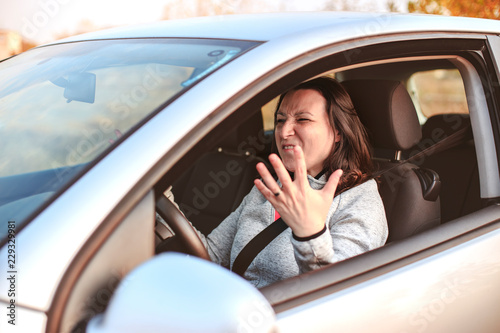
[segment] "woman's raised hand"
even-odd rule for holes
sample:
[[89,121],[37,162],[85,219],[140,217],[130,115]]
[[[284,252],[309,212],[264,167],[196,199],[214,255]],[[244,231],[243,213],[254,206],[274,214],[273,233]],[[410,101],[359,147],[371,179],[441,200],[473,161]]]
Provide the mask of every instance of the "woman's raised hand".
[[275,170],[282,185],[281,189],[263,162],[257,165],[257,169],[263,181],[257,178],[254,182],[259,190],[278,212],[282,218],[292,230],[297,237],[308,237],[319,232],[324,228],[328,212],[334,197],[337,186],[342,173],[340,169],[332,173],[323,189],[319,190],[315,190],[310,187],[307,177],[307,171],[303,151],[299,146],[294,146],[295,166],[294,179],[293,181],[279,157],[275,154],[271,154],[268,159]]

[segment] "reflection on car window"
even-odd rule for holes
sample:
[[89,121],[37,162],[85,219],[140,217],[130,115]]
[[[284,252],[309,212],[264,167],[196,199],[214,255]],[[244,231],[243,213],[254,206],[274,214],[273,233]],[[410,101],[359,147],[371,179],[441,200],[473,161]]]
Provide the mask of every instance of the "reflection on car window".
[[163,106],[204,77],[257,43],[243,41],[182,39],[127,39],[78,42],[36,48],[0,63],[0,150],[3,154],[0,163],[0,216],[7,216],[11,219],[18,219],[21,213],[17,211],[21,208],[23,218],[38,207],[67,183],[81,170],[81,166],[96,159],[122,136],[156,110]]
[[407,87],[419,114],[420,124],[425,123],[426,119],[434,115],[443,114],[469,114],[462,77],[457,69],[440,69],[415,73],[408,79]]

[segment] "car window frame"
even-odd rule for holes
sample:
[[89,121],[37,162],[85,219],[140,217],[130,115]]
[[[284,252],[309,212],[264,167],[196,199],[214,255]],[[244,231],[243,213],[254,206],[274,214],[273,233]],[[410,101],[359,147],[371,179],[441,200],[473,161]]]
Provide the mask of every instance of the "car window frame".
[[[496,142],[500,142],[500,73],[500,35],[487,35],[486,47],[483,53],[488,69],[485,85],[489,87],[488,93],[492,97],[487,100],[491,108],[496,110],[496,112],[491,114],[493,129],[496,141]],[[500,144],[497,144],[497,154],[499,165],[500,163]]]

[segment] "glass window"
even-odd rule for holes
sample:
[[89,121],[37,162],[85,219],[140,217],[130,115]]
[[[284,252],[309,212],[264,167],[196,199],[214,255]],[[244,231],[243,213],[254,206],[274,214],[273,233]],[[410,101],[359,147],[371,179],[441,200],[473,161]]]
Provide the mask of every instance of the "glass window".
[[280,95],[276,97],[269,102],[263,106],[261,110],[263,115],[264,131],[273,131],[274,129],[274,114],[276,110]]
[[469,114],[468,110],[465,91],[461,75],[457,69],[439,69],[429,71],[419,72],[412,75],[407,83],[407,88],[413,100],[419,116],[421,125],[429,118],[434,115],[443,114]]
[[[61,44],[36,48],[0,63],[0,150],[2,154],[0,165],[0,216],[15,218],[18,225],[33,211],[71,180],[85,164],[98,158],[124,134],[201,79],[257,43],[247,41],[195,39],[128,39],[93,41]],[[0,229],[0,240],[4,235]]]

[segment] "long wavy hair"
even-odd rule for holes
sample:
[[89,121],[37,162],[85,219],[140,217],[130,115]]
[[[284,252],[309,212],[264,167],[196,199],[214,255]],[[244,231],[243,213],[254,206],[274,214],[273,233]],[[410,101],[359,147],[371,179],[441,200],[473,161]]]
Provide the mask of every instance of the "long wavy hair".
[[[326,99],[326,105],[325,112],[327,112],[330,124],[333,130],[334,136],[337,130],[340,137],[338,142],[334,143],[332,150],[324,162],[324,170],[328,178],[336,169],[343,169],[343,174],[337,187],[336,195],[364,182],[372,176],[373,165],[372,162],[372,154],[366,130],[364,126],[361,122],[355,110],[351,99],[347,92],[337,80],[327,77],[320,77],[300,84],[281,95],[275,113],[274,118],[276,127],[276,121],[277,113],[285,96],[290,92],[305,89],[310,89],[318,92]],[[273,146],[277,152],[276,146],[275,137],[274,139]]]

